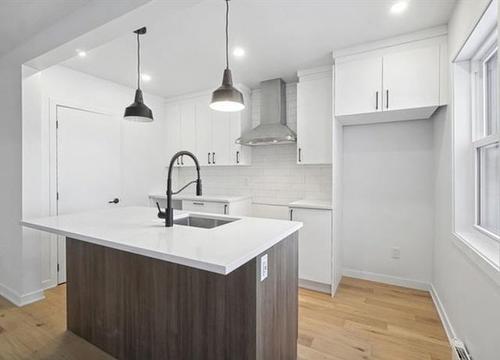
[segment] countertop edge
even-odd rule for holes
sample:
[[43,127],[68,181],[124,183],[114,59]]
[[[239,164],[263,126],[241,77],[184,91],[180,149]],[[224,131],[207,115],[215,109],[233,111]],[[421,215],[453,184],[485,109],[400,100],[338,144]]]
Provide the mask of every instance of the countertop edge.
[[294,226],[290,228],[282,234],[271,239],[264,245],[256,249],[251,252],[227,265],[220,265],[173,255],[149,251],[138,247],[122,245],[105,239],[78,234],[67,230],[61,230],[41,225],[30,223],[29,220],[21,220],[20,224],[25,227],[83,241],[94,244],[99,245],[126,252],[186,266],[223,275],[227,275],[255,257],[264,252],[304,226],[301,222],[294,222]]

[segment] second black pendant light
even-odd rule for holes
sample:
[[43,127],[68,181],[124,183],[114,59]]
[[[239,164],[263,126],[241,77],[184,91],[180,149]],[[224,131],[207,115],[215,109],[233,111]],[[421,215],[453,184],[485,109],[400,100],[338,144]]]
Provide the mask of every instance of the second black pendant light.
[[210,107],[214,110],[226,112],[231,112],[240,111],[245,108],[243,94],[233,86],[231,70],[229,68],[228,42],[229,38],[228,31],[229,9],[229,0],[225,0],[226,4],[226,22],[225,33],[226,37],[225,42],[226,67],[224,71],[222,83],[220,87],[213,92]]
[[151,109],[144,104],[142,91],[140,88],[140,79],[141,75],[140,70],[140,35],[146,34],[146,26],[133,32],[137,35],[137,89],[135,93],[135,98],[133,103],[125,109],[124,119],[131,121],[140,122],[153,122],[153,115]]

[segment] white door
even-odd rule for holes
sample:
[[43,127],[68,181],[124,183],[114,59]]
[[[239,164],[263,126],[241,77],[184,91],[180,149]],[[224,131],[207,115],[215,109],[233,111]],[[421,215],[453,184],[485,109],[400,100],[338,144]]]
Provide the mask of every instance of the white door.
[[325,76],[308,79],[301,79],[297,85],[297,163],[302,164],[327,164],[331,163],[332,149],[332,124],[333,120],[332,111],[332,83],[331,74],[327,73]]
[[[57,211],[58,215],[75,213],[118,206],[121,194],[120,173],[120,123],[118,118],[108,115],[69,107],[57,106],[56,114],[57,118]],[[58,260],[59,266],[58,283],[65,282],[65,240],[60,238],[58,249]]]
[[434,106],[439,106],[439,83],[440,79],[439,72],[439,45],[415,49],[386,55],[383,59],[383,64],[384,110],[395,110]]
[[212,163],[215,165],[227,165],[231,163],[231,149],[230,144],[231,134],[230,125],[231,117],[231,113],[212,111],[211,109],[212,119]]
[[299,232],[299,279],[311,281],[318,283],[329,285],[331,284],[332,255],[332,235],[331,210],[321,210],[294,208],[289,211],[291,211],[291,220],[303,222],[303,227]]
[[382,110],[382,57],[370,57],[357,60],[342,62],[335,65],[335,116],[378,112]]

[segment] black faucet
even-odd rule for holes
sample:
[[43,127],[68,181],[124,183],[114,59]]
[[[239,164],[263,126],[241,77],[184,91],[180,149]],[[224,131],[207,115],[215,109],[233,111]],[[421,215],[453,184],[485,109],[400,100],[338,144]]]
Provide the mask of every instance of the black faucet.
[[[190,185],[196,183],[196,195],[201,197],[202,193],[202,185],[200,175],[200,168],[198,160],[195,155],[188,151],[179,151],[171,159],[168,171],[167,186],[167,207],[165,211],[162,211],[160,207],[158,201],[156,204],[159,210],[158,215],[159,218],[165,218],[165,227],[173,227],[173,216],[172,199],[172,195],[178,194]],[[192,181],[188,183],[179,190],[175,192],[172,192],[172,178],[171,180],[172,171],[175,161],[180,157],[185,155],[191,157],[195,163],[197,174],[197,179]]]

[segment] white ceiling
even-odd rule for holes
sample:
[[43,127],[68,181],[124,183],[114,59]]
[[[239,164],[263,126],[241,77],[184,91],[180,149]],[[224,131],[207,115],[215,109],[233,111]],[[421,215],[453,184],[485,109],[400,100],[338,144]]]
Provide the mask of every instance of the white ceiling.
[[[395,0],[232,0],[230,4],[230,47],[238,45],[244,47],[247,54],[243,59],[230,59],[235,82],[241,82],[252,88],[257,87],[260,81],[271,78],[281,77],[288,81],[296,80],[296,70],[331,63],[331,50],[415,31],[447,23],[456,0],[410,0],[409,7],[405,13],[398,16],[391,15],[389,9]],[[150,74],[153,80],[142,85],[145,91],[167,97],[217,87],[220,83],[224,66],[224,24],[225,6],[223,0],[207,0],[183,11],[173,18],[160,13],[147,24],[148,34],[143,37],[143,72]],[[71,58],[62,65],[133,87],[135,82],[135,39],[133,34],[126,35],[89,52],[86,58]]]
[[61,18],[87,4],[90,0],[0,0],[0,33],[2,37],[0,43],[0,56],[5,54],[33,36],[37,33],[47,28]]

